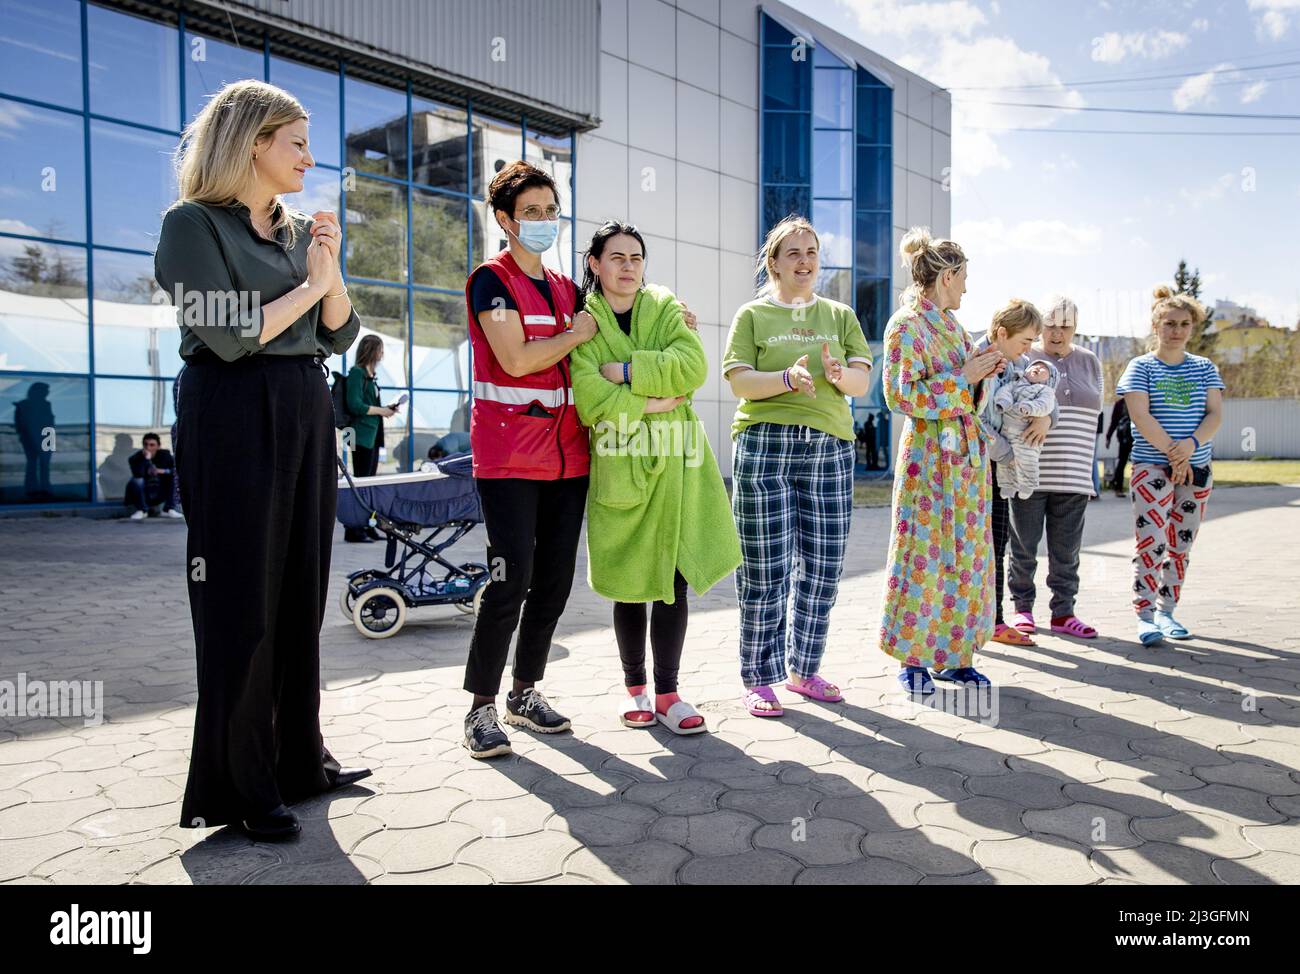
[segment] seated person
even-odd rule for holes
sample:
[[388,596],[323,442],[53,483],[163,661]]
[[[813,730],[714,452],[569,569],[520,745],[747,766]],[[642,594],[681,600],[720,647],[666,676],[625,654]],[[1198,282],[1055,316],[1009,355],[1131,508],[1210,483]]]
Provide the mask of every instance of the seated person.
[[161,504],[163,517],[179,519],[183,516],[174,507],[173,482],[175,474],[175,464],[171,453],[161,448],[161,439],[153,432],[143,435],[142,449],[131,455],[128,461],[133,476],[126,488],[126,503],[136,509],[131,516],[132,520],[144,519]]
[[430,447],[427,455],[429,460],[436,461],[452,455],[470,452],[470,438],[468,432],[458,432],[454,431],[446,434]]

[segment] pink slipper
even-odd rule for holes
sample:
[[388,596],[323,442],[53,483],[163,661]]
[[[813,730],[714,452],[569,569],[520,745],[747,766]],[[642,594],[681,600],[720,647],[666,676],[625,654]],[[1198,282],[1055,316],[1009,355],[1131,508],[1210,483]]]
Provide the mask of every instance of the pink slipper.
[[[760,686],[751,688],[747,688],[742,696],[742,702],[750,714],[757,717],[782,717],[784,712],[774,692],[770,686]],[[774,705],[773,709],[765,709],[758,706],[761,702]]]
[[1094,628],[1082,623],[1075,614],[1067,617],[1052,618],[1051,631],[1055,633],[1060,633],[1086,639],[1096,638],[1098,634]]
[[790,691],[820,702],[841,702],[844,698],[837,688],[833,689],[834,685],[827,681],[817,673],[806,679],[795,677],[787,682],[785,688]]
[[1031,612],[1018,612],[1013,615],[1011,622],[1011,626],[1023,634],[1031,637],[1036,631],[1036,625]]

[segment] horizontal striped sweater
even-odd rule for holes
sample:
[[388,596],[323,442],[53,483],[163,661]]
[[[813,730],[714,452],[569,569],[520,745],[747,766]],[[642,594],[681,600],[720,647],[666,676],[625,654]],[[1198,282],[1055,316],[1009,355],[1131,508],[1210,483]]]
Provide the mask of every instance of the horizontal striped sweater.
[[1058,421],[1049,432],[1041,453],[1039,464],[1039,491],[1094,495],[1092,471],[1095,457],[1098,418],[1101,412],[1103,376],[1100,359],[1088,349],[1075,345],[1067,355],[1058,358],[1045,352],[1037,345],[1029,354],[1030,361],[1040,356],[1055,365],[1059,373],[1056,395],[1059,411]]

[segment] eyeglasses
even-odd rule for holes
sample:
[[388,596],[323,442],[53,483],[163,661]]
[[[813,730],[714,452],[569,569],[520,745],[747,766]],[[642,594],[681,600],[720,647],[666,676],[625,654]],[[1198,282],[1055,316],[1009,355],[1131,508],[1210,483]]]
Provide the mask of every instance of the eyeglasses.
[[560,212],[559,206],[553,205],[544,207],[532,205],[525,208],[522,212],[522,218],[529,221],[538,221],[545,220],[552,221],[558,219]]

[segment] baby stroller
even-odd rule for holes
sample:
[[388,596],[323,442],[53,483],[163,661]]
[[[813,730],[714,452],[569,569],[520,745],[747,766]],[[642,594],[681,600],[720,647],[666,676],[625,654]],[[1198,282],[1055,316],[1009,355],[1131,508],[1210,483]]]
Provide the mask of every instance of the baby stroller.
[[391,637],[402,628],[409,608],[434,605],[453,605],[465,614],[477,614],[489,576],[488,566],[479,563],[451,564],[442,554],[482,520],[480,503],[472,478],[472,461],[469,454],[451,455],[419,472],[352,478],[342,460],[335,457],[344,476],[339,482],[337,518],[345,527],[360,528],[373,525],[388,538],[383,569],[368,569],[350,574],[340,600],[340,609],[363,636],[376,639]]

